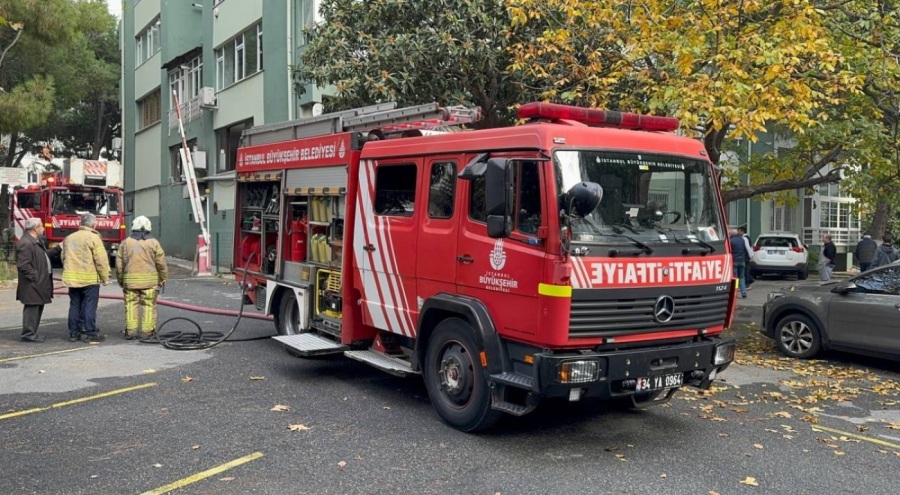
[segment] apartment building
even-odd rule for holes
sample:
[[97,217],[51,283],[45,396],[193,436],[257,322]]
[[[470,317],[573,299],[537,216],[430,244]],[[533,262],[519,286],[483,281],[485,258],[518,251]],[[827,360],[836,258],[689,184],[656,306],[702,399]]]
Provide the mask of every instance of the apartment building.
[[301,28],[315,23],[318,0],[124,0],[121,25],[123,149],[126,204],[129,218],[143,214],[153,220],[154,230],[168,254],[193,260],[199,228],[192,213],[180,152],[182,141],[176,116],[175,94],[177,93],[187,142],[202,195],[206,195],[205,208],[212,243],[210,253],[213,263],[226,268],[231,264],[233,246],[235,159],[242,131],[251,126],[281,122],[312,114],[312,106],[321,100],[322,91],[309,86],[301,97],[295,92],[289,73],[305,43]]

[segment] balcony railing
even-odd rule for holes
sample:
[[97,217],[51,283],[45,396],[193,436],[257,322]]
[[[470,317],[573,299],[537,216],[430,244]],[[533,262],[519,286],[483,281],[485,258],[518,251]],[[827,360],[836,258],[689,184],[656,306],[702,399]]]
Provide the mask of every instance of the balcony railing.
[[[201,113],[200,100],[199,95],[187,101],[181,103],[180,108],[184,125],[200,117]],[[178,127],[178,116],[175,108],[173,108],[168,111],[169,133],[171,135],[173,131],[177,131]]]

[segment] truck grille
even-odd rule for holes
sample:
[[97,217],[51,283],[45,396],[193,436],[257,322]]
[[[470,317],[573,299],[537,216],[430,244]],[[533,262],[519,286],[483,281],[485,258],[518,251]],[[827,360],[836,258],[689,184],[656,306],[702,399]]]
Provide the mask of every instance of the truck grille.
[[[682,329],[697,329],[724,325],[728,302],[730,296],[729,292],[715,292],[714,286],[703,286],[686,288],[616,290],[590,289],[573,291],[569,334],[571,338],[602,337],[611,337],[631,334]],[[674,314],[670,320],[664,323],[657,322],[654,318],[654,308],[658,298],[663,295],[669,295],[674,301]]]
[[[103,229],[98,231],[102,239],[106,241],[111,241],[115,242],[119,240],[119,229]],[[54,228],[52,231],[52,237],[61,241],[61,240],[69,235],[78,231],[78,228]]]

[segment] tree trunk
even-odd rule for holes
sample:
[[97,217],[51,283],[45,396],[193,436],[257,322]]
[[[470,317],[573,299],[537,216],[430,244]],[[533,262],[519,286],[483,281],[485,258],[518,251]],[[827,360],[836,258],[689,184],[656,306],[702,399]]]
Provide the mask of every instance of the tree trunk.
[[891,215],[891,204],[887,197],[882,194],[877,200],[873,219],[870,230],[873,239],[880,240],[883,236],[887,228],[887,225]]

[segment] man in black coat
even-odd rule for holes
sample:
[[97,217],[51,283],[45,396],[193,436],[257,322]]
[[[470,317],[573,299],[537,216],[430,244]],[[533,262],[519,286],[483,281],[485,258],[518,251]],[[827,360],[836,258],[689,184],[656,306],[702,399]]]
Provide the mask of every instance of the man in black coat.
[[37,335],[38,329],[45,304],[52,302],[53,292],[52,272],[49,258],[45,247],[40,239],[44,229],[41,219],[30,218],[25,221],[24,228],[25,232],[17,244],[18,287],[15,298],[24,304],[23,317],[23,327],[21,339],[27,342],[43,342],[46,338]]
[[864,272],[869,270],[874,259],[878,247],[877,243],[873,240],[869,234],[865,234],[863,239],[859,241],[854,251],[854,256],[860,267],[860,271]]

